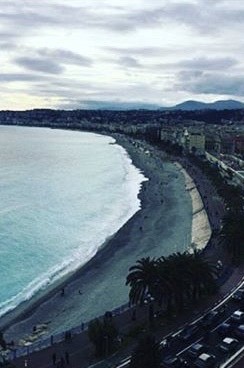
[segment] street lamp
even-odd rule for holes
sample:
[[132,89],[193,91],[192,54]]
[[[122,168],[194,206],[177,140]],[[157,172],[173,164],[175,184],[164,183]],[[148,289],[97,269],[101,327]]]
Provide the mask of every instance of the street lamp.
[[147,294],[144,300],[144,304],[147,305],[148,305],[148,314],[149,322],[152,323],[154,316],[154,312],[153,303],[155,299],[150,293],[147,293]]

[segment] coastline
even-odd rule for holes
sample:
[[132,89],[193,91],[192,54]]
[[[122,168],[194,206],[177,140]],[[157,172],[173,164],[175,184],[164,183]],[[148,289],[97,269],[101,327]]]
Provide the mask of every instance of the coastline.
[[[69,313],[76,313],[74,320],[81,322],[81,319],[75,309],[74,305],[79,305],[81,298],[76,291],[81,287],[83,295],[87,295],[83,285],[99,275],[100,279],[103,275],[103,264],[106,263],[115,256],[119,258],[122,253],[127,251],[132,252],[130,266],[138,259],[138,252],[133,261],[133,252],[134,242],[143,245],[150,243],[152,254],[161,255],[165,254],[157,243],[162,235],[162,221],[167,219],[166,229],[163,230],[170,233],[170,227],[176,224],[178,219],[172,218],[176,215],[173,210],[175,192],[169,193],[167,199],[163,190],[173,190],[171,181],[178,181],[177,174],[168,168],[168,178],[166,181],[165,174],[162,178],[160,173],[155,172],[162,164],[166,166],[173,166],[172,163],[164,164],[162,160],[164,154],[156,149],[152,148],[157,155],[153,156],[141,150],[141,147],[133,147],[128,138],[119,139],[115,137],[116,143],[124,147],[132,159],[133,164],[140,169],[146,177],[149,177],[149,181],[143,182],[141,190],[138,196],[141,201],[141,208],[115,235],[108,239],[95,256],[84,266],[72,274],[65,277],[42,294],[20,306],[20,307],[1,318],[0,323],[1,328],[7,330],[6,335],[9,339],[17,336],[26,335],[30,335],[34,325],[39,324],[44,324],[47,328],[47,334],[52,332],[55,327],[51,325],[56,317],[52,314],[48,318],[46,313],[60,304],[60,290],[63,286],[69,298],[74,293],[70,302],[66,296],[63,300],[65,305],[56,316],[59,321],[63,313],[63,318]],[[172,214],[170,211],[168,218],[163,212],[165,201],[172,207]],[[176,245],[171,243],[168,250],[168,254],[176,251],[182,251]],[[94,302],[102,295],[98,293],[94,297]],[[141,247],[141,257],[146,256]],[[190,207],[188,202],[188,213],[190,216]],[[181,230],[181,236],[186,233]],[[107,289],[103,288],[102,293]],[[148,218],[150,213],[151,219]],[[178,183],[182,186],[182,182]],[[66,326],[61,329],[64,330]]]

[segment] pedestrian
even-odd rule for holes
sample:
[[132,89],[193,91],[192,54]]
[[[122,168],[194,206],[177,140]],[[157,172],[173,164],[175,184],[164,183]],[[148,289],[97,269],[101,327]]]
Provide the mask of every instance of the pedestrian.
[[69,354],[67,350],[65,353],[65,360],[67,365],[71,364],[70,363]]
[[52,355],[52,360],[54,366],[56,363],[56,354],[55,351]]
[[63,357],[61,357],[60,362],[60,368],[64,368],[65,366],[65,361]]
[[28,367],[28,360],[26,358],[24,361],[24,367]]
[[134,321],[136,320],[136,310],[135,308],[132,312],[131,320]]

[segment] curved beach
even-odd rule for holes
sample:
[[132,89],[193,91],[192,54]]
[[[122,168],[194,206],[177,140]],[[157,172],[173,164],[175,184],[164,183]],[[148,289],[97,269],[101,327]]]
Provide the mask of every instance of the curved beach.
[[[129,268],[137,259],[147,256],[156,257],[187,249],[192,235],[192,197],[187,194],[185,177],[180,167],[169,161],[163,153],[149,146],[139,144],[123,137],[116,137],[118,142],[126,149],[136,166],[140,168],[149,181],[144,182],[139,196],[142,208],[108,241],[92,260],[74,274],[63,280],[63,284],[54,285],[52,289],[40,295],[34,300],[24,303],[18,308],[2,318],[0,322],[2,327],[6,327],[5,338],[17,341],[21,338],[23,344],[32,334],[33,326],[40,325],[46,326],[43,332],[47,335],[63,331],[97,316],[122,304],[127,301],[128,290],[125,285],[125,279]],[[65,290],[65,296],[61,296],[60,291],[63,286]],[[205,210],[200,212],[205,216]]]

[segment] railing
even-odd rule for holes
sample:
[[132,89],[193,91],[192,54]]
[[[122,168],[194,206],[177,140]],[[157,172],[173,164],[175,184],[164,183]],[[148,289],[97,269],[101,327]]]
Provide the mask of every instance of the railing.
[[[70,337],[79,334],[88,329],[89,324],[93,319],[89,321],[81,324],[68,330],[46,337],[38,339],[38,341],[29,344],[22,347],[15,347],[17,348],[11,347],[9,351],[3,352],[2,350],[2,357],[7,360],[13,360],[22,356],[26,356],[34,352],[42,350],[60,342],[64,341],[68,341]],[[118,307],[111,311],[112,315],[115,316],[119,315],[124,312],[130,309],[129,303],[127,303],[119,307]],[[97,318],[103,318],[103,315]]]

